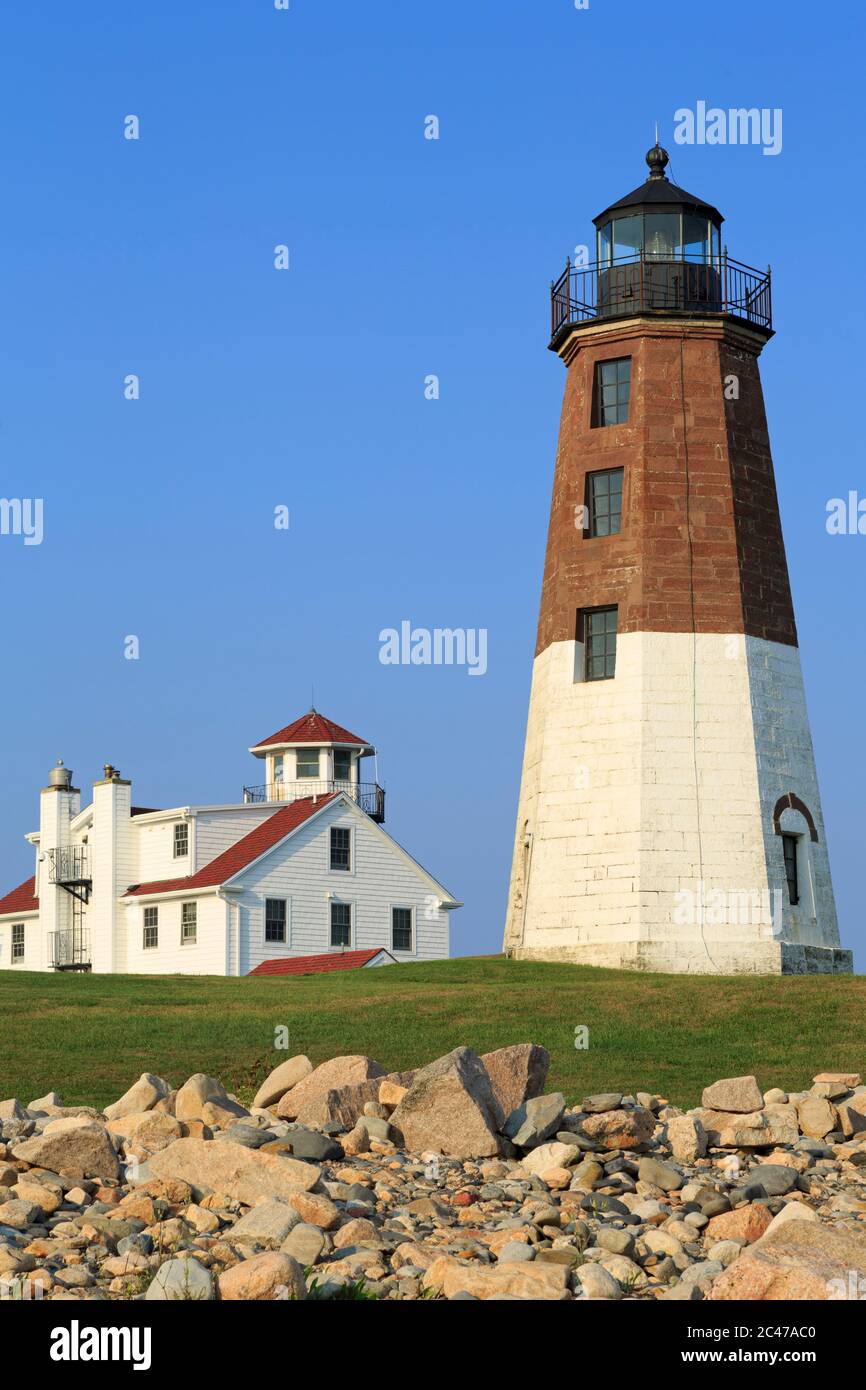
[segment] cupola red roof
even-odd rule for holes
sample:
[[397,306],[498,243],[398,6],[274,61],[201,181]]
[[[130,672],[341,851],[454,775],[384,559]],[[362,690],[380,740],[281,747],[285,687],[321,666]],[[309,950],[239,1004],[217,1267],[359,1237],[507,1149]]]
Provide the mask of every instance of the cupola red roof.
[[252,746],[256,748],[287,744],[348,744],[363,747],[371,747],[367,740],[359,737],[313,709],[279,731]]

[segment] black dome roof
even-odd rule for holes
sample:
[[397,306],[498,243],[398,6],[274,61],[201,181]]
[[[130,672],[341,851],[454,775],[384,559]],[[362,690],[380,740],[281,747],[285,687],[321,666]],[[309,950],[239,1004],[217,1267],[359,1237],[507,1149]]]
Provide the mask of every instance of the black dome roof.
[[657,144],[648,152],[646,159],[651,171],[646,181],[631,192],[609,206],[593,220],[596,227],[607,220],[611,214],[621,209],[643,206],[653,207],[659,210],[679,208],[706,216],[719,226],[724,219],[718,209],[670,182],[663,171],[670,160],[667,152]]

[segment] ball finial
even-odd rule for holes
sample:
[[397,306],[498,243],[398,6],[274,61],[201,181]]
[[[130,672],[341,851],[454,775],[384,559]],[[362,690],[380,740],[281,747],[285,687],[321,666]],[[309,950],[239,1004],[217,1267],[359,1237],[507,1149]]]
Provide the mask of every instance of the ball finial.
[[646,162],[650,170],[649,178],[666,178],[665,169],[669,161],[669,156],[666,150],[658,142],[646,153]]

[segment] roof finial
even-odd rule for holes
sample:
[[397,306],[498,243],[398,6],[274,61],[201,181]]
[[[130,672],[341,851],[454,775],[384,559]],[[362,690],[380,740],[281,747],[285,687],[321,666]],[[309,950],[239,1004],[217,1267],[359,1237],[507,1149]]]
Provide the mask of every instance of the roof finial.
[[653,147],[646,153],[646,161],[650,170],[649,179],[666,179],[665,169],[669,161],[669,156],[666,150],[659,145],[658,138],[658,124],[656,121],[656,141]]

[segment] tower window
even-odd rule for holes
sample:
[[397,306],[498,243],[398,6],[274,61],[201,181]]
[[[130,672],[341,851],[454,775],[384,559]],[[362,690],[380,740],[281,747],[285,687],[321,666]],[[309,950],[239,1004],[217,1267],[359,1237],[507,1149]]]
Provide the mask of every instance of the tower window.
[[631,358],[623,358],[604,361],[596,363],[594,388],[593,421],[594,426],[608,426],[627,422],[629,407]]
[[319,749],[299,749],[297,755],[297,778],[319,778]]
[[265,902],[265,942],[286,943],[287,937],[286,927],[287,921],[286,901],[282,899],[274,899],[268,898]]
[[349,871],[351,866],[351,832],[347,827],[331,827],[330,834],[330,866],[331,870]]
[[334,750],[334,777],[336,781],[349,781],[351,773],[352,755],[350,751],[346,750]]
[[184,857],[188,855],[189,849],[189,828],[188,823],[183,822],[174,824],[174,838],[173,853],[175,858]]
[[798,836],[789,834],[782,834],[782,840],[785,868],[790,905],[797,905],[800,899],[799,890],[798,855]]
[[394,907],[392,911],[392,951],[412,952],[412,908]]
[[12,925],[12,932],[11,955],[12,964],[18,962],[24,959],[25,955],[25,925],[22,923]]
[[578,615],[578,641],[582,640],[584,645],[584,679],[588,681],[614,678],[615,673],[618,611],[616,606],[602,609],[587,610]]
[[598,537],[619,534],[621,527],[622,499],[624,469],[620,468],[587,474],[586,482],[587,536]]
[[181,931],[181,944],[195,944],[197,940],[197,902],[186,902],[182,904]]
[[351,945],[352,910],[351,904],[332,902],[330,908],[330,943],[332,947],[347,947]]
[[284,756],[280,754],[274,756],[273,768],[274,784],[282,784],[284,775]]
[[158,948],[158,907],[144,907],[143,922],[143,949],[148,950]]

